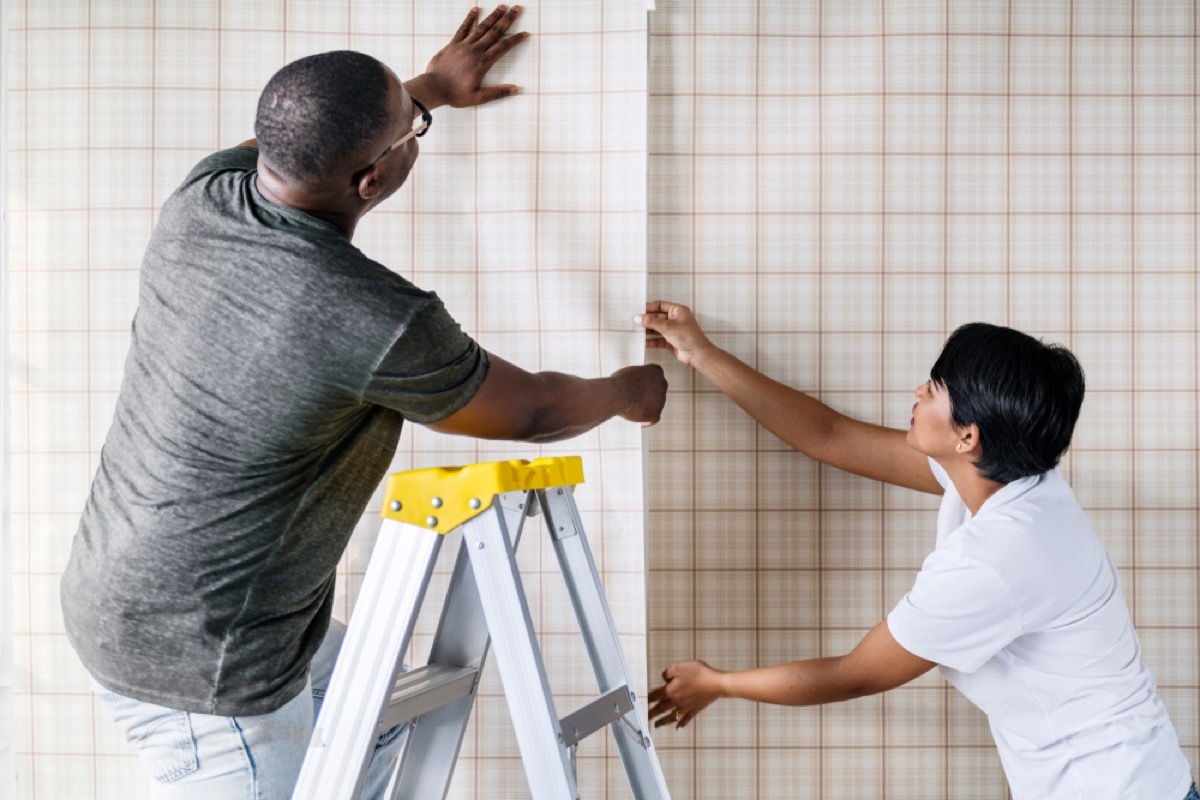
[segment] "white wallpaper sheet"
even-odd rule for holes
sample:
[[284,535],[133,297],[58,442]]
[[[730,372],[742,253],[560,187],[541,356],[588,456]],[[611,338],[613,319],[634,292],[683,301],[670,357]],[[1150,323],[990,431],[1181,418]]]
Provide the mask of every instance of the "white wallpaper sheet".
[[[8,367],[9,351],[7,326],[0,324],[0,796],[15,796],[15,784],[12,655],[12,628],[11,605],[12,589],[11,536],[8,524],[10,475]],[[0,77],[0,241],[7,242],[7,181],[8,165],[7,140],[8,98],[4,79]],[[9,44],[7,4],[0,1],[0,64],[7,64]],[[0,308],[6,307],[8,296],[7,275],[8,247],[0,245]]]
[[[380,57],[404,77],[416,74],[457,28],[469,4],[353,0],[229,2],[185,0],[133,3],[12,0],[11,56],[5,67],[11,114],[8,129],[11,293],[6,299],[13,409],[11,511],[18,797],[38,800],[146,797],[150,784],[116,728],[91,698],[83,671],[63,635],[58,596],[60,576],[115,402],[135,304],[138,266],[159,206],[199,157],[250,138],[257,94],[277,67],[308,53],[351,47]],[[644,3],[588,2],[529,7],[515,28],[535,35],[493,71],[494,81],[517,83],[524,93],[478,111],[438,110],[410,185],[364,220],[354,239],[368,254],[442,296],[453,314],[488,349],[523,367],[598,376],[643,359],[641,338],[627,321],[644,299],[646,240],[646,16]],[[616,420],[577,440],[543,448],[438,436],[412,425],[403,435],[395,470],[549,454],[582,454],[587,482],[576,493],[631,665],[644,683],[645,633],[641,428]],[[582,677],[587,657],[569,616],[555,558],[541,536],[524,540],[519,558],[563,715],[597,693]],[[497,674],[489,668],[453,785],[452,797],[524,797],[528,792]],[[356,595],[377,527],[378,503],[372,504],[347,552],[340,575],[336,612],[344,619]],[[580,748],[579,777],[587,797],[605,797],[621,778],[619,762],[600,736]],[[423,664],[439,604],[434,589],[409,661]],[[454,553],[447,551],[437,587],[442,589]]]

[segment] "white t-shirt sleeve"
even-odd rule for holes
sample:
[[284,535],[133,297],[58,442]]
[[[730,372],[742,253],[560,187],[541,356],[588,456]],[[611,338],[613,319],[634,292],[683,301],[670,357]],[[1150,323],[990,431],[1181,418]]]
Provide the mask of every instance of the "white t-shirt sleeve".
[[927,558],[912,588],[887,617],[889,631],[900,645],[913,654],[964,673],[974,672],[1022,633],[1019,611],[1007,586],[995,572],[982,564],[938,549]]
[[928,460],[931,470],[936,480],[944,490],[951,487],[951,482],[948,474],[934,458],[930,457]]

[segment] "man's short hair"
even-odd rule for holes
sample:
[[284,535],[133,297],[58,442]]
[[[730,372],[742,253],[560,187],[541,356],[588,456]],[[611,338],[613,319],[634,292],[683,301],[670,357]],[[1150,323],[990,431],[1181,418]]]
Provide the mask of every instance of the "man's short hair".
[[948,339],[930,373],[932,380],[949,391],[953,422],[960,427],[978,425],[982,454],[975,463],[985,478],[1006,483],[1053,469],[1069,445],[1081,407],[1085,389],[1084,372],[1075,356],[1064,346],[1044,343],[1020,331],[984,323],[969,323],[958,328]]
[[390,123],[388,103],[389,80],[385,65],[369,55],[352,51],[333,51],[301,58],[284,66],[268,82],[259,99],[255,123],[255,132],[262,157],[271,168],[289,180],[308,185],[316,184],[343,169],[386,129]]

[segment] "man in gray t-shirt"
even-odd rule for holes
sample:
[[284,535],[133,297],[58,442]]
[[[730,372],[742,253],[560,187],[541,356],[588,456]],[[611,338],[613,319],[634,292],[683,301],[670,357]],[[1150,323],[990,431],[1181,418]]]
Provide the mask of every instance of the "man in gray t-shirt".
[[[515,86],[481,86],[491,64],[526,36],[504,36],[520,9],[499,9],[477,26],[475,10],[422,76],[403,84],[375,58],[352,52],[327,53],[293,62],[274,76],[259,99],[255,140],[203,159],[165,204],[143,260],[138,309],[117,408],[61,587],[67,635],[105,698],[193,715],[191,739],[199,739],[200,714],[238,719],[278,714],[305,692],[314,655],[327,639],[335,569],[347,540],[389,464],[405,419],[447,433],[542,442],[576,435],[616,415],[647,424],[657,420],[666,395],[659,367],[630,367],[604,379],[586,380],[556,373],[530,374],[482,350],[453,320],[439,299],[364,255],[350,242],[358,219],[401,186],[418,156],[417,139],[432,121],[426,108],[475,105],[513,93]],[[209,800],[219,797],[203,784],[204,757],[198,768],[171,783],[190,783]],[[133,723],[114,711],[135,742],[148,722]],[[251,769],[263,769],[261,753],[246,752]],[[151,766],[161,781],[181,770]]]

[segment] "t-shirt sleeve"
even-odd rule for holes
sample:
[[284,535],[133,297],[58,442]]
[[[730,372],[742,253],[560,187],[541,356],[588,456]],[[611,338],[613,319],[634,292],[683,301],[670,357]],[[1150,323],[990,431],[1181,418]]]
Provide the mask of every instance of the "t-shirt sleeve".
[[900,645],[915,655],[962,672],[974,672],[1020,635],[1022,630],[1018,608],[1007,586],[997,573],[980,563],[938,549],[927,558],[912,588],[887,617],[889,631]]
[[482,384],[488,369],[488,355],[451,317],[440,300],[435,298],[423,306],[408,322],[374,369],[365,389],[363,400],[397,410],[407,419],[422,424],[437,422],[460,410],[472,399]]
[[936,460],[932,458],[928,458],[929,465],[935,479],[945,491],[950,486],[951,482],[948,474]]

